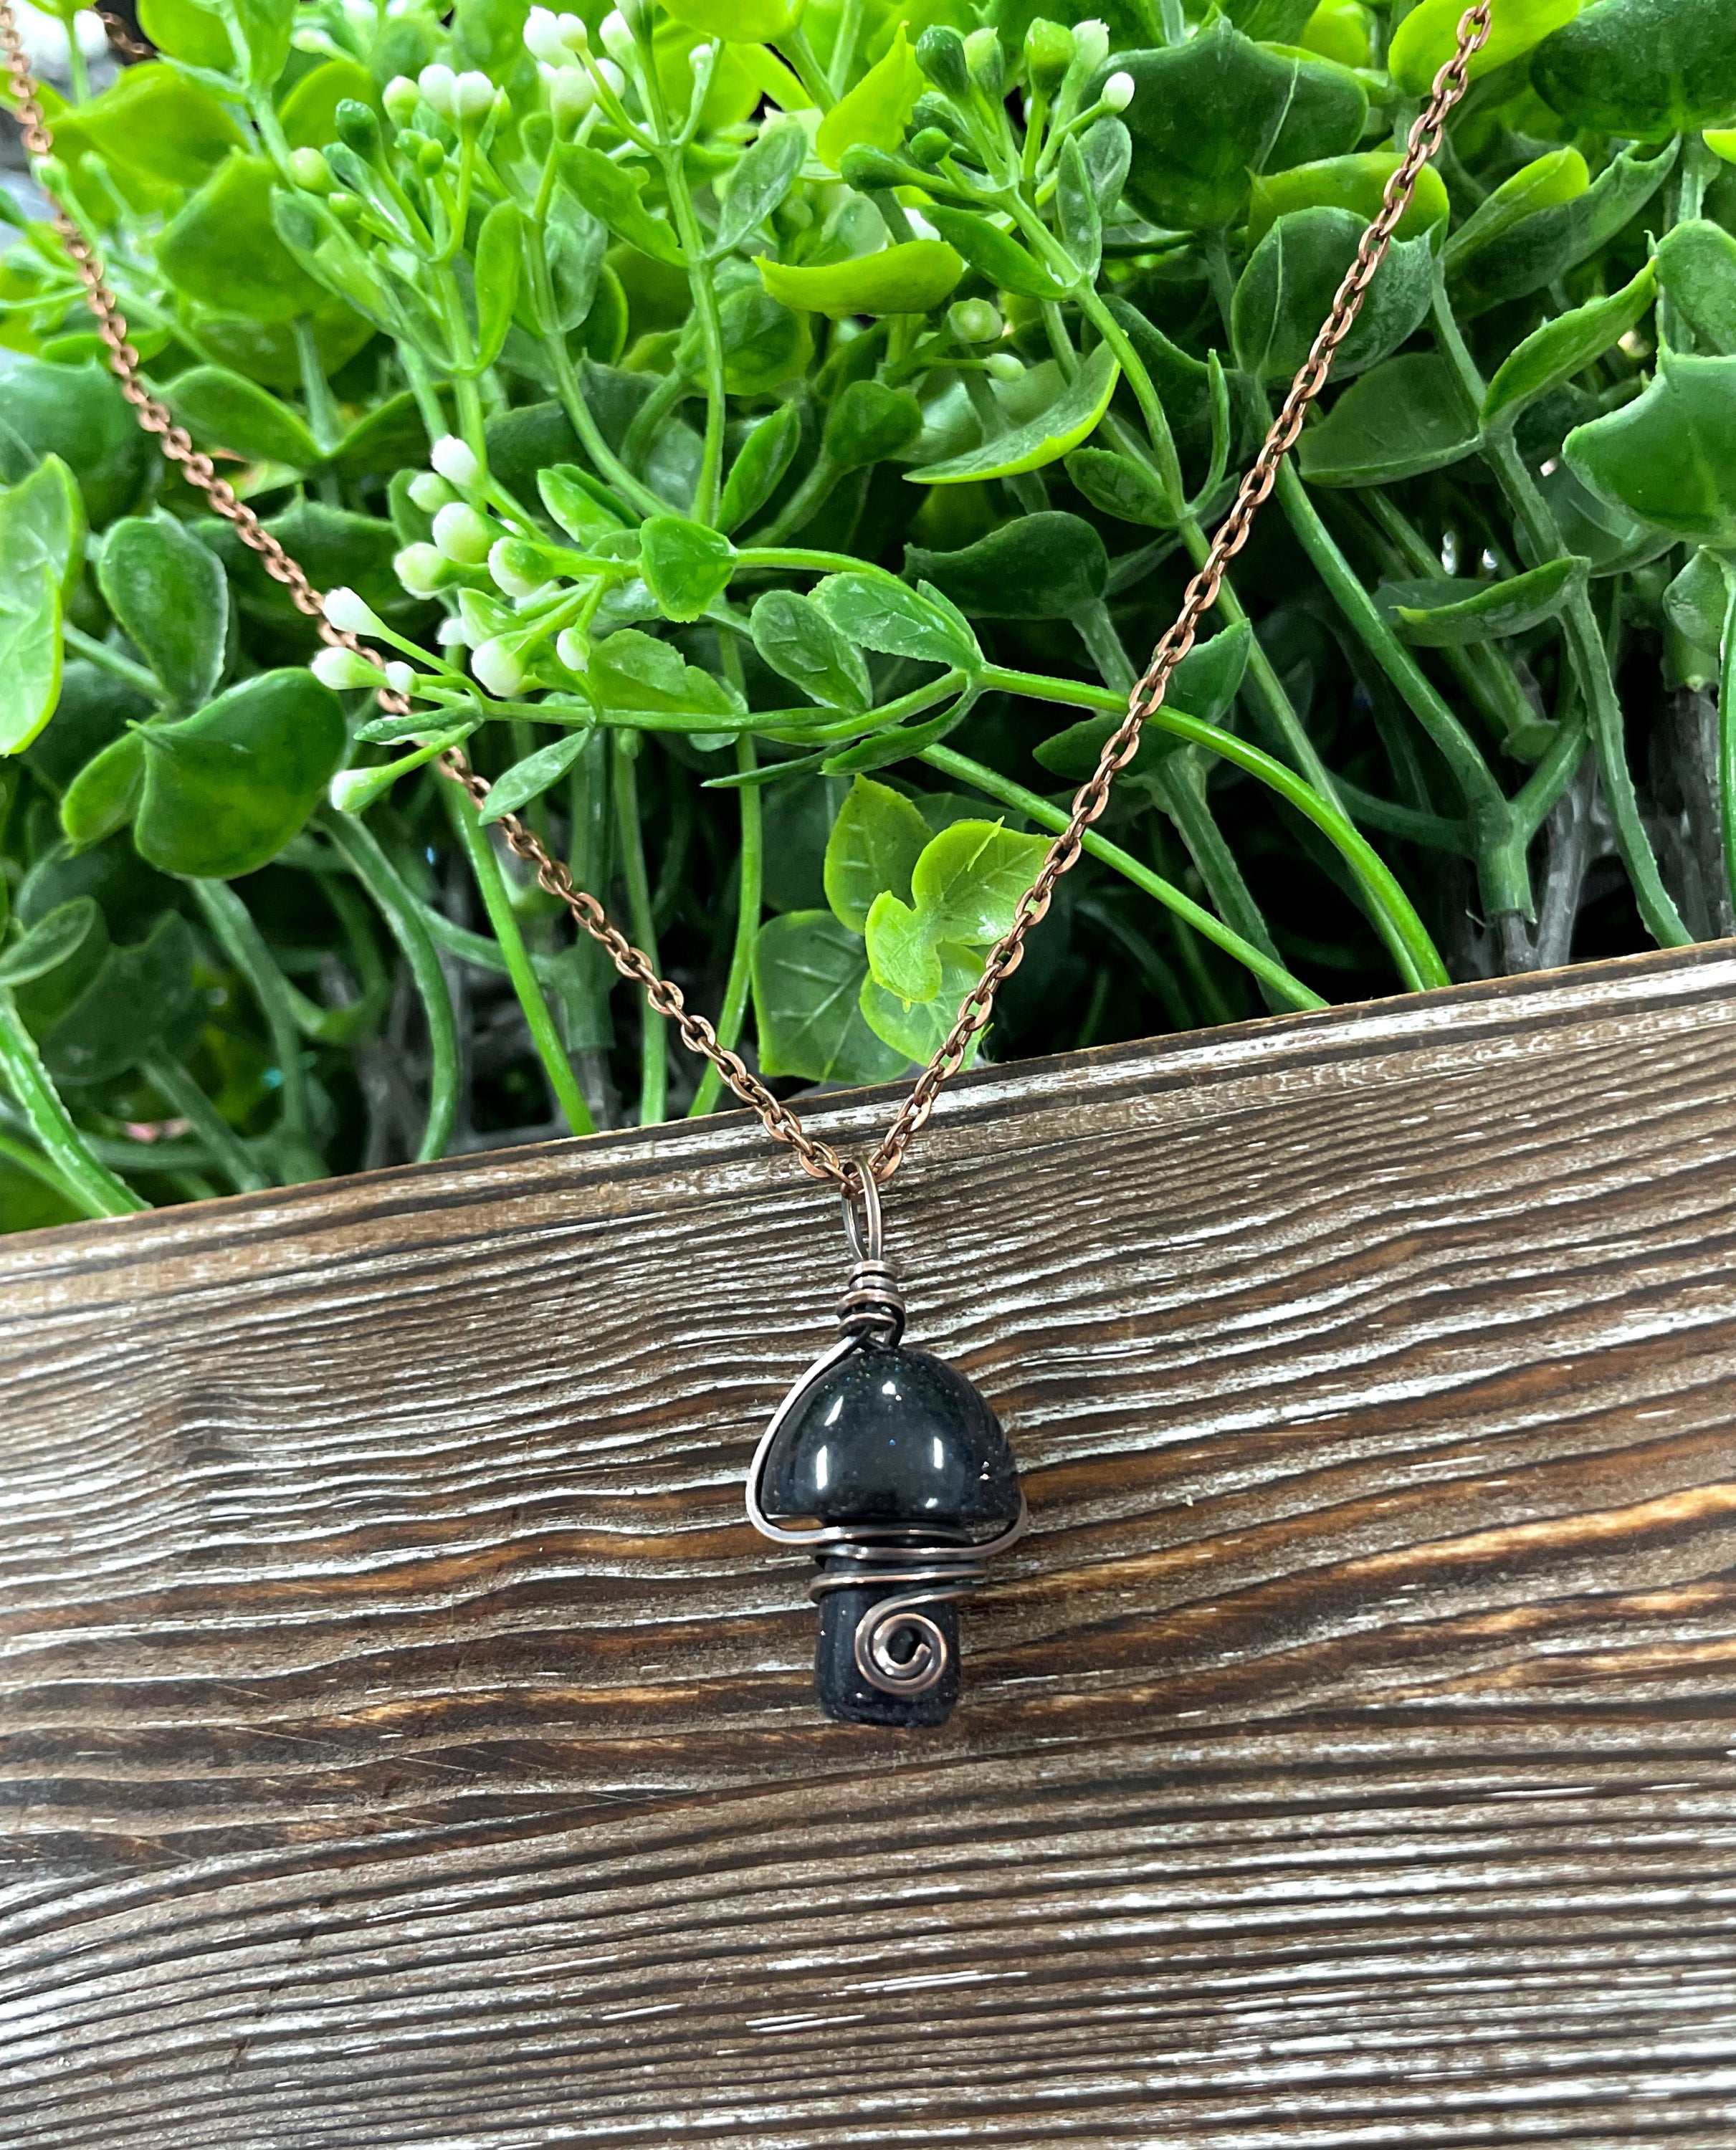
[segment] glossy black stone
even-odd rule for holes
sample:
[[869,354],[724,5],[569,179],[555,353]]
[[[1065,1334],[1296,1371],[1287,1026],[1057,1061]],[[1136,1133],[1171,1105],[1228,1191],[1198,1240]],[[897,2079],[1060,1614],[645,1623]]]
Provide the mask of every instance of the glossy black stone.
[[958,1698],[961,1685],[957,1611],[951,1602],[930,1602],[923,1610],[941,1631],[946,1644],[946,1666],[938,1683],[926,1692],[906,1698],[888,1693],[865,1679],[854,1662],[855,1633],[862,1614],[882,1598],[901,1593],[898,1587],[865,1586],[840,1589],[821,1598],[815,1663],[816,1695],[825,1713],[837,1721],[900,1728],[936,1726],[946,1722]]
[[941,1360],[919,1350],[865,1343],[814,1380],[792,1406],[766,1459],[761,1496],[766,1514],[782,1522],[811,1517],[823,1523],[924,1525],[936,1532],[985,1535],[1009,1527],[1017,1517],[1020,1495],[1014,1459],[996,1415],[973,1385]]

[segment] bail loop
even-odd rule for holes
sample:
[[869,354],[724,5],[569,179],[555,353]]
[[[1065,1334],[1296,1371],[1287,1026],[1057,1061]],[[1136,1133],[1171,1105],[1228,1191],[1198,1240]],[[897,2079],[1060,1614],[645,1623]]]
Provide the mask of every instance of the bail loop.
[[906,1318],[905,1300],[895,1271],[884,1258],[883,1221],[879,1186],[865,1158],[846,1159],[848,1174],[840,1190],[845,1226],[854,1259],[849,1285],[839,1303],[840,1329],[847,1336],[895,1349],[902,1337]]

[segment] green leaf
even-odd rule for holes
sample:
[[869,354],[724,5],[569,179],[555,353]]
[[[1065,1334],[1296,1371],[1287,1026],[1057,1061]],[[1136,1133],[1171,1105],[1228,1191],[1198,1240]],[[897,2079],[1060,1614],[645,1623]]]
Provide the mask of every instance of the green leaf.
[[356,61],[335,58],[315,67],[297,81],[284,98],[277,116],[289,146],[320,149],[337,138],[337,107],[345,101],[357,103],[377,112],[380,108],[379,92],[372,75]]
[[865,938],[871,972],[880,985],[901,1000],[914,1002],[936,998],[941,988],[941,951],[944,943],[966,948],[992,943],[1008,930],[1019,898],[1036,876],[1049,848],[1047,837],[1016,834],[997,823],[965,820],[953,824],[930,840],[913,865],[908,904],[889,887],[876,896],[867,916]]
[[265,865],[301,825],[320,800],[346,751],[346,734],[337,699],[304,669],[295,668],[269,672],[243,681],[194,714],[176,723],[141,727],[147,764],[134,838],[141,856],[165,873],[204,878],[235,878]]
[[825,454],[842,470],[865,467],[901,457],[922,432],[923,411],[915,395],[907,389],[893,390],[871,378],[847,382],[828,413],[823,437]]
[[1583,558],[1566,558],[1548,562],[1526,573],[1499,581],[1474,586],[1467,594],[1447,596],[1466,588],[1461,583],[1410,583],[1399,587],[1405,593],[1436,599],[1428,603],[1397,602],[1398,591],[1384,592],[1405,639],[1422,647],[1464,646],[1517,634],[1559,614],[1587,587],[1590,563]]
[[1127,522],[1155,528],[1173,527],[1178,512],[1158,480],[1147,467],[1119,452],[1087,447],[1067,457],[1065,467],[1069,479],[1087,501],[1102,512]]
[[474,371],[479,371],[493,364],[502,348],[517,300],[522,257],[522,235],[527,225],[523,212],[512,201],[496,202],[484,219],[477,239],[474,258],[474,288],[477,320]]
[[1643,159],[1623,152],[1585,189],[1512,217],[1513,206],[1526,199],[1538,199],[1547,191],[1545,183],[1565,188],[1584,167],[1577,152],[1558,152],[1538,162],[1550,169],[1543,174],[1522,172],[1490,199],[1449,242],[1444,254],[1450,298],[1461,320],[1471,320],[1501,304],[1538,292],[1608,244],[1651,199],[1674,167],[1678,150],[1673,144],[1663,153]]
[[1710,355],[1736,355],[1736,237],[1708,220],[1693,220],[1673,226],[1660,242],[1654,262],[1658,281],[1673,300],[1679,315]]
[[944,240],[950,244],[969,265],[1001,290],[1033,298],[1058,300],[1067,296],[1067,289],[1014,238],[976,213],[936,203],[926,206],[923,214]]
[[160,512],[149,517],[128,518],[110,527],[96,568],[98,586],[118,621],[162,684],[168,701],[183,709],[196,709],[214,694],[223,668],[229,621],[229,592],[220,563],[179,522]]
[[100,922],[100,911],[93,897],[85,895],[55,906],[0,955],[0,986],[8,989],[33,982],[55,969],[74,955]]
[[787,472],[800,442],[801,432],[800,412],[796,403],[785,403],[754,426],[735,457],[724,485],[719,511],[719,525],[727,534],[738,529],[765,506]]
[[1251,176],[1350,152],[1362,136],[1368,110],[1367,94],[1351,71],[1298,51],[1277,51],[1249,40],[1221,18],[1188,40],[1168,48],[1119,53],[1110,64],[1133,76],[1135,96],[1123,116],[1133,143],[1128,195],[1143,214],[1159,225],[1194,228],[1237,222],[1249,199]]
[[557,464],[541,468],[536,474],[539,497],[550,516],[565,532],[583,544],[619,532],[624,527],[618,512],[603,497],[599,482],[573,464]]
[[679,517],[667,515],[649,517],[642,527],[642,569],[648,586],[666,618],[677,622],[694,621],[703,616],[729,585],[734,568],[734,548],[721,533]]
[[227,9],[236,23],[247,57],[246,79],[254,88],[268,89],[276,83],[288,59],[295,13],[295,0],[226,0]]
[[664,0],[669,14],[700,36],[749,44],[772,43],[792,28],[802,13],[801,0]]
[[906,548],[905,573],[912,580],[926,577],[970,618],[978,619],[1059,618],[1103,595],[1108,582],[1108,558],[1102,538],[1090,524],[1071,514],[1052,511],[1021,517],[961,550],[939,553],[913,544]]
[[61,828],[74,851],[89,849],[133,820],[144,780],[145,750],[140,732],[130,729],[112,741],[78,771],[60,801]]
[[[1255,246],[1279,217],[1310,207],[1333,207],[1347,210],[1371,223],[1382,210],[1385,185],[1403,161],[1395,151],[1372,151],[1325,159],[1253,179],[1249,200],[1248,236],[1249,246]],[[1446,221],[1451,210],[1445,184],[1433,165],[1423,166],[1413,199],[1396,227],[1396,237],[1405,241],[1430,232]]]
[[17,578],[27,583],[39,572],[47,572],[63,597],[70,597],[82,567],[84,533],[83,504],[70,471],[58,456],[48,455],[28,475],[0,493],[0,588]]
[[[1460,0],[1421,0],[1394,33],[1387,55],[1388,69],[1399,88],[1411,97],[1427,97],[1440,68],[1453,58],[1464,8]],[[1583,0],[1494,0],[1491,34],[1469,64],[1469,78],[1475,80],[1529,53],[1577,13]]]
[[[1246,622],[1239,622],[1192,649],[1176,668],[1165,697],[1165,704],[1211,724],[1223,720],[1240,687],[1252,647],[1252,629]],[[1034,755],[1039,765],[1071,782],[1083,782],[1095,773],[1103,747],[1122,721],[1118,714],[1107,714],[1075,724],[1035,746]],[[1183,742],[1149,726],[1142,731],[1138,751],[1126,774],[1148,776]]]
[[732,172],[719,218],[714,247],[719,254],[732,253],[774,213],[788,194],[807,156],[807,131],[794,121],[780,120],[766,124]]
[[90,525],[98,529],[133,505],[156,456],[156,447],[142,432],[111,373],[98,363],[63,366],[25,358],[10,366],[4,375],[4,417],[9,428],[36,456],[58,455],[77,479]]
[[1590,489],[1565,460],[1541,472],[1537,483],[1566,551],[1591,559],[1592,578],[1610,576],[1643,566],[1669,550],[1673,541],[1669,532],[1630,514],[1626,508]]
[[1478,425],[1447,362],[1432,353],[1410,353],[1390,360],[1350,384],[1321,422],[1304,429],[1298,453],[1301,476],[1312,485],[1347,487],[1391,483],[1453,464],[1475,452],[1479,445]]
[[176,417],[201,445],[230,449],[250,459],[284,464],[298,470],[313,469],[322,459],[314,439],[299,414],[255,383],[225,368],[197,366],[169,382],[164,397]]
[[778,264],[762,255],[756,262],[766,291],[792,310],[819,312],[837,320],[855,315],[924,314],[942,303],[964,273],[964,261],[951,246],[941,240],[917,240],[884,249],[881,252],[826,265],[804,266]]
[[51,1029],[43,1042],[43,1060],[56,1079],[66,1083],[107,1082],[134,1067],[168,1028],[179,1022],[192,1005],[194,946],[186,920],[172,911],[158,917],[148,937],[137,944],[112,946],[93,981]]
[[61,602],[58,580],[46,565],[9,578],[0,591],[0,755],[13,755],[29,744],[53,715],[59,691],[62,653]]
[[981,666],[982,655],[966,620],[932,587],[915,591],[883,574],[847,571],[825,578],[814,588],[813,598],[845,638],[880,652],[971,672]]
[[[1481,414],[1484,426],[1514,422],[1525,405],[1569,381],[1614,346],[1646,315],[1655,295],[1657,276],[1653,264],[1648,262],[1622,290],[1553,317],[1529,336],[1501,363],[1486,393]],[[1735,258],[1736,242],[1727,241]]]
[[1736,358],[1674,356],[1660,352],[1658,376],[1638,400],[1569,434],[1562,451],[1568,466],[1593,492],[1680,538],[1726,552],[1736,548]]
[[[1296,211],[1278,219],[1254,250],[1236,288],[1231,310],[1232,339],[1239,365],[1262,381],[1290,378],[1306,359],[1345,275],[1355,260],[1365,223],[1350,211],[1324,207]],[[1433,300],[1436,270],[1431,241],[1426,237],[1394,244],[1370,287],[1360,315],[1333,361],[1333,377],[1342,381],[1371,367],[1408,339],[1426,318]]]
[[872,687],[867,668],[855,642],[845,637],[815,602],[788,590],[770,590],[762,594],[753,607],[749,624],[754,648],[770,669],[825,705],[855,713],[865,713],[872,703]]
[[[193,0],[139,0],[137,16],[141,30],[159,52],[211,72],[227,73],[234,67],[234,52],[228,30],[214,11]],[[126,70],[121,79],[144,71],[136,68]]]
[[[908,1061],[926,1062],[949,1034],[961,1002],[982,973],[982,960],[978,951],[943,943],[937,951],[937,988],[930,998],[907,1001],[883,986],[871,972],[863,981],[858,1001],[862,1016],[876,1037]],[[971,1039],[962,1065],[973,1065],[982,1043],[981,1033]]]
[[685,256],[670,225],[653,215],[641,199],[648,175],[643,169],[616,163],[604,153],[585,144],[573,143],[559,148],[556,156],[561,179],[582,205],[622,239],[654,259],[675,267],[685,267]]
[[396,475],[401,469],[414,469],[426,463],[430,445],[421,413],[413,391],[406,390],[383,402],[359,421],[341,441],[332,459],[344,477],[352,480],[366,476]]
[[579,760],[591,744],[592,734],[588,728],[569,732],[511,765],[493,784],[477,817],[487,825],[509,813],[517,813],[564,777]]
[[1117,117],[1101,117],[1077,138],[1082,167],[1100,219],[1108,222],[1120,206],[1127,178],[1131,167],[1132,140],[1125,124]]
[[858,775],[840,808],[826,845],[824,870],[825,892],[835,916],[855,931],[863,931],[876,900],[887,891],[906,903],[910,900],[915,866],[931,840],[931,830],[917,807],[902,793]]
[[1699,689],[1718,684],[1722,670],[1722,646],[1730,603],[1736,593],[1736,562],[1700,548],[1667,588],[1662,598],[1667,630],[1667,651],[1670,679]]
[[[767,395],[807,371],[815,349],[807,316],[784,306],[756,283],[739,285],[724,295],[719,309],[725,388],[729,394],[748,398]],[[696,376],[703,366],[704,346],[696,320],[690,320],[688,332],[683,336],[678,361],[684,371]]]
[[619,628],[595,646],[587,680],[600,709],[604,713],[682,715],[712,720],[693,729],[734,729],[744,713],[738,697],[723,682],[685,663],[674,647],[632,628]]
[[786,912],[765,922],[756,937],[751,962],[760,1069],[767,1076],[793,1076],[809,1081],[886,1081],[902,1072],[909,1057],[881,1042],[868,1027],[859,1004],[868,968],[862,939],[824,911]]
[[185,295],[223,312],[247,314],[263,320],[288,320],[315,307],[324,295],[277,235],[272,220],[273,168],[265,159],[237,154],[225,162],[174,217],[157,244],[157,265],[164,275]]
[[900,146],[912,108],[926,87],[926,78],[907,43],[904,25],[901,22],[885,54],[822,119],[815,136],[815,151],[820,159],[836,171],[845,149],[860,145],[890,151]]
[[965,453],[904,473],[908,481],[927,484],[966,483],[1019,474],[1062,459],[1090,437],[1107,411],[1119,376],[1119,366],[1107,345],[1099,345],[1084,359],[1074,377],[1050,406],[1035,418]]
[[1653,140],[1728,122],[1736,112],[1736,13],[1725,0],[1597,0],[1550,39],[1536,55],[1532,69],[1534,85],[1544,99],[1573,125],[1618,136]]
[[1059,238],[1082,276],[1095,279],[1101,262],[1103,243],[1102,214],[1077,138],[1069,135],[1063,143],[1058,165],[1055,206]]
[[122,70],[110,88],[78,110],[78,128],[109,163],[188,190],[199,187],[232,151],[245,148],[246,139],[233,118],[211,93],[163,63],[149,63]]
[[886,768],[921,755],[925,749],[946,737],[967,715],[972,699],[968,693],[937,714],[921,721],[888,725],[826,755],[820,765],[822,775],[850,775]]

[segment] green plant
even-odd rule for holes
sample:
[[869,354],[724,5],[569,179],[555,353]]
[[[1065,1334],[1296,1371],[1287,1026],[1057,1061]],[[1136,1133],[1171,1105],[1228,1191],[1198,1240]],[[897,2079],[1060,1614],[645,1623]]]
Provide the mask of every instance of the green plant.
[[[408,717],[380,715],[366,661],[318,647],[285,593],[132,427],[52,233],[29,224],[0,268],[11,368],[0,376],[0,706],[11,924],[0,952],[0,1197],[13,1224],[285,1180],[540,1130],[710,1109],[719,1098],[497,845],[487,821],[520,813],[768,1074],[800,1082],[889,1078],[931,1052],[1098,749],[1328,305],[1457,24],[1458,1],[1118,0],[1108,25],[958,0],[684,0],[583,18],[468,0],[449,18],[398,0],[141,0],[161,57],[52,118],[50,182],[93,231],[154,385],[412,699]],[[1736,24],[1725,0],[1497,0],[1493,38],[1263,527],[997,1012],[997,1057],[1728,930],[1736,869],[1736,721],[1718,722],[1736,644]],[[482,818],[428,765],[458,740],[495,785]]]

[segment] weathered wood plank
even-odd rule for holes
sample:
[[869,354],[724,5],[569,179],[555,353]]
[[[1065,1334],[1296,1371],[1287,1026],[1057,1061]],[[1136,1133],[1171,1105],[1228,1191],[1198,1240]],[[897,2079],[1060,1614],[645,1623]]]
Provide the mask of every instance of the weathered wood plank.
[[[739,1481],[765,1414],[826,1333],[842,1258],[835,1207],[739,1119],[402,1172],[11,1241],[0,1254],[0,2143],[15,2150],[270,2150],[699,2142],[749,2146],[1166,2144],[1196,2150],[1665,2142],[1725,2150],[1736,2135],[1736,955],[1727,946],[974,1075],[947,1102],[892,1198],[918,1335],[984,1385],[1020,1451],[1037,1527],[966,1615],[966,1703],[944,1733],[899,1735],[825,1724],[810,1707],[804,1577],[745,1530]],[[880,1123],[875,1097],[817,1115],[835,1141]]]

